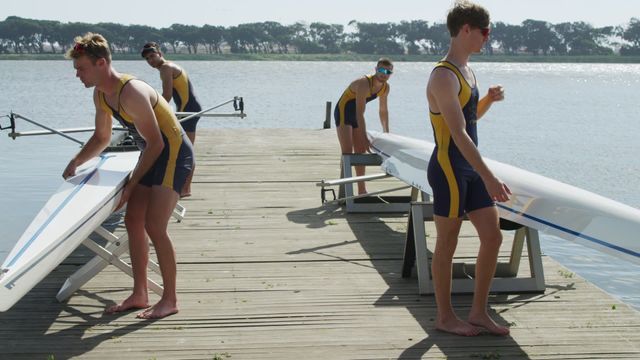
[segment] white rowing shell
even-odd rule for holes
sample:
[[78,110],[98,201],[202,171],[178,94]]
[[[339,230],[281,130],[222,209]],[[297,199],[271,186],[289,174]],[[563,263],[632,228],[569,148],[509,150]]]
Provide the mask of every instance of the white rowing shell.
[[[512,192],[511,199],[507,202],[497,204],[501,217],[562,238],[579,243],[636,263],[640,263],[640,210],[585,190],[500,162],[483,158],[494,174],[508,185]],[[368,134],[373,150],[383,158],[382,170],[423,191],[432,194],[427,178],[427,166],[435,145],[430,142],[392,134],[369,131]]]
[[89,161],[78,169],[77,175],[66,180],[50,198],[19,239],[1,267],[0,280],[0,311],[6,311],[44,278],[72,252],[111,214],[119,199],[126,180],[138,161],[139,151],[106,153]]

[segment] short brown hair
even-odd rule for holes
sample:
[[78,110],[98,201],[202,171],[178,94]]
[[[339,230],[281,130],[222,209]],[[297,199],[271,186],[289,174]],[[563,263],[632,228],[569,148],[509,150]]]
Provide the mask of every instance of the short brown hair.
[[152,52],[159,53],[161,52],[160,47],[156,42],[147,42],[143,47],[141,51],[141,56],[144,58],[148,54]]
[[466,24],[476,28],[485,28],[489,27],[490,21],[490,17],[488,11],[482,6],[466,0],[460,0],[455,2],[454,6],[450,10],[447,16],[447,27],[451,36],[453,37],[457,36],[461,28]]
[[388,58],[380,58],[378,61],[376,66],[378,67],[382,65],[383,66],[389,66],[393,67],[393,65],[392,61]]
[[84,35],[75,37],[74,42],[74,46],[66,52],[65,57],[68,59],[76,59],[82,56],[88,56],[94,62],[103,57],[109,64],[111,61],[111,52],[107,40],[100,34],[88,32]]

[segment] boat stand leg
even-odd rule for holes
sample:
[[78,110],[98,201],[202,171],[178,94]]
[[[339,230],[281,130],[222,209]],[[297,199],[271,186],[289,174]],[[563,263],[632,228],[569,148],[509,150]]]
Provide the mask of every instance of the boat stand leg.
[[[73,293],[99,273],[110,264],[115,266],[130,276],[133,276],[131,266],[122,260],[120,256],[128,252],[128,238],[126,233],[119,238],[107,230],[103,226],[96,229],[95,233],[110,242],[104,248],[88,238],[82,243],[97,255],[79,269],[66,280],[56,296],[58,301],[63,301],[70,297]],[[162,286],[148,278],[148,285],[150,289],[158,295],[162,295],[163,290]],[[150,260],[149,263],[149,269],[154,272],[159,274],[160,272],[158,264]]]
[[178,221],[176,222],[180,222],[184,219],[186,212],[186,208],[182,205],[179,203],[177,203],[175,208],[172,214],[172,218],[173,217]]
[[405,241],[403,260],[402,273],[402,278],[410,278],[412,274],[412,270],[415,265],[416,256],[415,241],[415,237],[413,227],[413,219],[414,207],[412,206],[409,212],[407,226],[407,231]]
[[[523,227],[516,231],[509,263],[498,263],[496,275],[492,283],[491,292],[496,293],[544,292],[545,284],[539,239],[537,230],[526,227]],[[402,272],[402,277],[410,277],[414,263],[417,270],[419,295],[433,294],[433,286],[431,277],[430,258],[431,254],[427,247],[427,240],[435,240],[426,236],[424,221],[433,221],[432,204],[424,202],[412,202],[405,246],[405,254]],[[452,293],[472,293],[474,288],[475,264],[454,263],[454,279],[452,279]],[[523,248],[525,240],[527,244],[528,255],[531,277],[518,277],[517,275]],[[463,276],[455,278],[456,266],[462,270]]]
[[541,257],[542,255],[539,238],[539,234],[537,230],[527,227],[525,237],[527,240],[527,246],[529,257],[529,264],[532,278],[534,279],[535,287],[534,285],[536,291],[544,292],[546,286],[545,281],[543,267]]
[[[349,183],[341,185],[339,193],[339,198],[345,198],[345,209],[347,213],[404,213],[409,210],[410,196],[376,196],[376,192],[369,193],[369,196],[359,197],[354,196],[354,183]],[[376,154],[356,154],[343,154],[341,157],[341,179],[353,178],[353,166],[374,166],[379,167],[382,163],[382,158]]]

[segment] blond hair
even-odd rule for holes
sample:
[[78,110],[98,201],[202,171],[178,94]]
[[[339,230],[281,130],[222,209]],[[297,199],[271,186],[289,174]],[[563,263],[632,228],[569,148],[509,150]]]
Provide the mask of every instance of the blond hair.
[[107,40],[100,34],[88,32],[84,35],[75,37],[73,48],[69,49],[65,55],[65,58],[70,59],[76,59],[82,56],[88,56],[94,62],[103,57],[109,64],[111,61],[111,52]]

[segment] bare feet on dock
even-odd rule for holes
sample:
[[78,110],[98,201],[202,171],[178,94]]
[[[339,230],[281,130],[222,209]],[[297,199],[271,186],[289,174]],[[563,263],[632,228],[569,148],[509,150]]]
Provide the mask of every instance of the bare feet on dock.
[[190,191],[188,192],[182,192],[180,195],[181,200],[183,198],[189,197],[191,196],[191,192]]
[[436,329],[441,331],[446,332],[457,335],[464,336],[476,336],[480,334],[482,329],[475,326],[456,317],[455,317],[445,321],[436,320]]
[[149,307],[148,298],[145,296],[137,296],[133,294],[126,299],[122,303],[108,307],[104,312],[108,314],[112,314],[127,311],[133,309],[144,309]]
[[158,319],[166,317],[174,314],[179,311],[177,305],[173,302],[161,300],[153,306],[137,314],[136,318],[147,319]]
[[498,324],[492,319],[491,319],[487,313],[485,313],[478,315],[474,315],[470,314],[468,318],[468,322],[473,325],[481,328],[487,331],[492,335],[505,336],[509,335],[510,331],[508,327],[502,326]]

